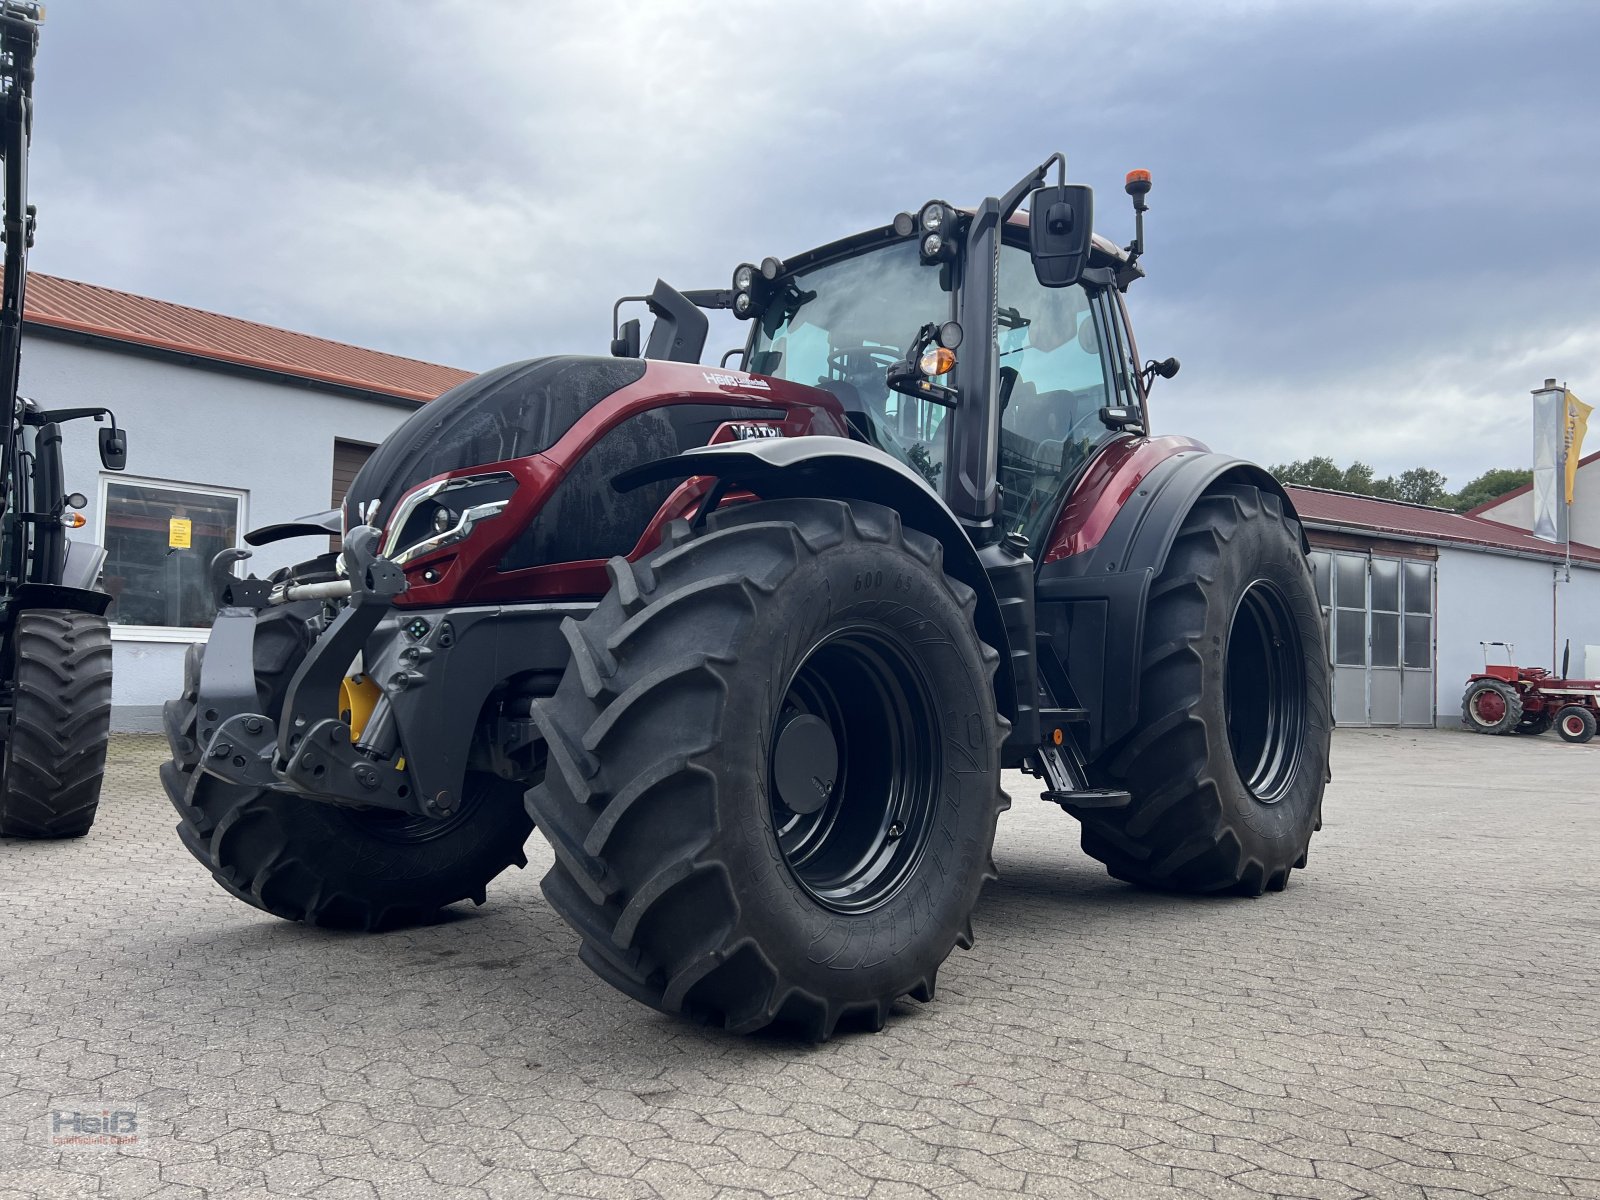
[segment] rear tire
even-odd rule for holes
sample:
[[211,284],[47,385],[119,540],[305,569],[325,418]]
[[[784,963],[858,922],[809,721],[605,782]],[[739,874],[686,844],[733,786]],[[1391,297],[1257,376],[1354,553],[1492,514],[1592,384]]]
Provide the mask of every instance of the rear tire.
[[1555,719],[1557,729],[1562,739],[1570,743],[1580,744],[1587,743],[1595,736],[1597,724],[1594,714],[1586,708],[1576,705],[1572,705],[1559,710]]
[[112,649],[106,617],[72,610],[32,609],[20,612],[13,633],[13,711],[4,746],[3,776],[0,780],[0,836],[49,839],[82,836],[91,828],[98,808],[108,744],[111,703]]
[[1462,704],[1463,724],[1474,732],[1493,735],[1506,734],[1518,729],[1523,719],[1523,704],[1521,695],[1513,686],[1499,680],[1482,679],[1470,683],[1464,694]]
[[[467,899],[484,904],[487,884],[509,866],[526,866],[523,848],[532,827],[519,800],[523,784],[469,773],[463,802],[455,816],[434,822],[386,811],[348,809],[288,793],[236,786],[198,767],[201,749],[195,741],[197,695],[204,647],[195,646],[186,658],[183,694],[165,705],[164,720],[173,756],[159,771],[168,797],[179,814],[178,837],[230,895],[280,918],[324,927],[372,931],[424,922],[447,905]],[[278,716],[291,678],[311,643],[305,620],[320,609],[316,601],[268,608],[258,618],[254,649],[260,712]]]
[[1306,865],[1310,836],[1320,826],[1332,728],[1330,677],[1323,622],[1297,522],[1285,512],[1279,496],[1248,485],[1226,485],[1202,496],[1186,518],[1151,589],[1145,616],[1137,726],[1090,765],[1093,785],[1128,791],[1131,803],[1084,817],[1081,846],[1116,878],[1164,890],[1253,894],[1284,889],[1292,869]]
[[956,945],[971,945],[971,914],[992,865],[995,819],[1003,807],[998,758],[1007,727],[996,711],[992,680],[999,656],[976,637],[974,592],[943,572],[941,546],[878,505],[806,499],[747,504],[711,516],[703,536],[675,521],[662,548],[641,564],[611,560],[612,591],[584,621],[563,627],[574,654],[558,690],[535,714],[549,747],[549,769],[526,803],[557,856],[542,885],[549,901],[582,937],[582,960],[616,988],[653,1007],[746,1033],[772,1026],[820,1042],[841,1023],[881,1029],[897,997],[932,998],[937,970]]

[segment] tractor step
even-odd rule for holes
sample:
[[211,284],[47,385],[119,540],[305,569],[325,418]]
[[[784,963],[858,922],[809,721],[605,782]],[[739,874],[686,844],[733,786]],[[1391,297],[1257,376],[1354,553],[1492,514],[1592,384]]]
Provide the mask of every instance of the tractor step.
[[1058,804],[1069,814],[1076,816],[1124,808],[1131,803],[1131,795],[1126,791],[1107,789],[1080,789],[1067,791],[1048,791],[1043,794],[1042,799]]

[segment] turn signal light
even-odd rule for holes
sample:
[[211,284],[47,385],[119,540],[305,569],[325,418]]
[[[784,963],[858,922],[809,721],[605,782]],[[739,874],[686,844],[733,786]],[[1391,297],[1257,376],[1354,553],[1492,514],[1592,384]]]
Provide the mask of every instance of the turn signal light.
[[955,352],[941,345],[928,350],[919,358],[919,369],[925,377],[934,378],[950,373],[956,364]]
[[83,514],[78,512],[66,513],[62,518],[62,522],[67,528],[76,529],[84,527],[87,522]]

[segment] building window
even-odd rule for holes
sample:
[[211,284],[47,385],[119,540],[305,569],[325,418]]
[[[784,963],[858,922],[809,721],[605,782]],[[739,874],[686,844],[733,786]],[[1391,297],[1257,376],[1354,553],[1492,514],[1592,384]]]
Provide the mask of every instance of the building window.
[[103,540],[107,553],[103,583],[114,599],[107,616],[114,625],[200,629],[210,625],[216,611],[208,583],[209,562],[220,551],[237,545],[243,511],[243,494],[170,483],[106,479],[105,483]]

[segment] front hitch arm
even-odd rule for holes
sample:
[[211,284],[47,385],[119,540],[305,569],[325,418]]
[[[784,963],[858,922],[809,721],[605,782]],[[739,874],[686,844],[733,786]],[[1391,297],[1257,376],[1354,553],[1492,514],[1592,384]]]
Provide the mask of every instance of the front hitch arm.
[[249,552],[228,550],[214,561],[212,582],[221,604],[202,669],[200,738],[206,769],[230,782],[259,787],[289,789],[343,805],[385,808],[434,816],[445,815],[419,795],[408,772],[364,756],[351,743],[350,727],[338,715],[339,684],[397,595],[407,588],[403,570],[375,552],[380,531],[363,525],[346,535],[343,554],[350,583],[349,603],[315,642],[290,681],[280,720],[253,711],[259,704],[254,684],[253,643],[256,612],[268,602],[265,581],[234,579],[231,567]]
[[396,596],[406,591],[407,583],[402,569],[374,552],[380,532],[369,525],[352,530],[344,542],[343,557],[352,588],[346,606],[314,644],[292,678],[286,696],[278,749],[285,762],[291,759],[298,741],[321,720],[338,718],[339,684]]

